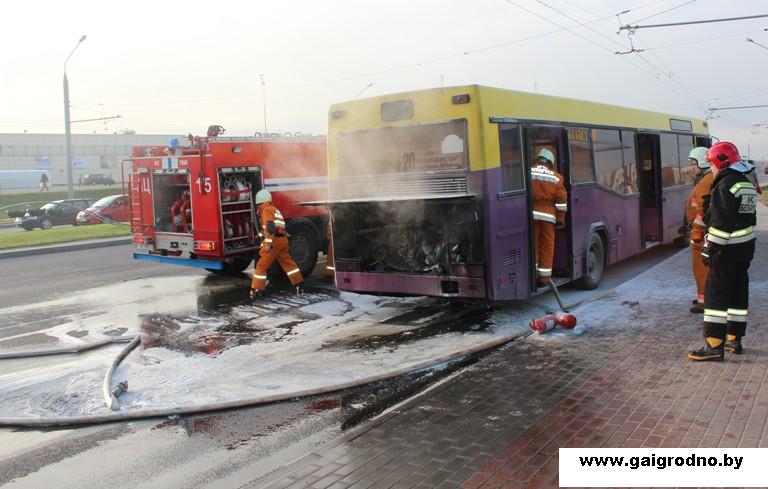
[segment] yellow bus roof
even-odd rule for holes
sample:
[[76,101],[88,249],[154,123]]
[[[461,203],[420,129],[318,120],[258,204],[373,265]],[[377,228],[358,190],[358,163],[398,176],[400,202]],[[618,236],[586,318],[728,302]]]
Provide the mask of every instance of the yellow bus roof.
[[[482,123],[488,123],[491,117],[549,122],[634,128],[658,131],[672,131],[671,119],[691,122],[692,131],[674,131],[698,134],[709,134],[707,122],[701,119],[649,111],[595,102],[477,85],[460,86],[419,90],[391,94],[335,104],[330,107],[330,127],[335,131],[387,125],[435,121],[438,115],[443,119],[466,117],[468,109],[474,111],[479,108]],[[414,114],[411,119],[394,122],[381,121],[379,103],[406,99],[413,100]],[[470,94],[470,105],[452,105],[451,96],[461,94]],[[332,114],[339,111],[346,111],[345,117],[336,120]]]

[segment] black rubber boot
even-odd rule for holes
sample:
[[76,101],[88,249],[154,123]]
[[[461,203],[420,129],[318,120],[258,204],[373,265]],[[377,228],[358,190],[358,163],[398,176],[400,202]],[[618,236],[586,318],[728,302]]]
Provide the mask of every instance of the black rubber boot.
[[702,314],[704,311],[703,307],[697,306],[699,305],[695,305],[689,309],[690,313],[698,314]]
[[296,292],[297,296],[302,296],[305,292],[304,286],[303,282],[296,286]]
[[743,349],[741,341],[741,337],[736,336],[728,335],[729,336],[726,341],[724,345],[724,350],[734,354],[743,354]]
[[711,339],[707,338],[704,347],[698,350],[692,351],[688,353],[688,358],[695,361],[722,361],[724,358],[724,341],[719,339],[719,345],[714,347],[710,345]]

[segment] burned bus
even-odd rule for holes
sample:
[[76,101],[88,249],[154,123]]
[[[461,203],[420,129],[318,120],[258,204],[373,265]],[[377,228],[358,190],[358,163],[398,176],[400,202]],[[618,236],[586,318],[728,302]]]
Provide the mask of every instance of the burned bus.
[[710,144],[706,121],[590,102],[479,86],[463,86],[401,93],[336,104],[330,108],[328,141],[329,189],[328,206],[332,212],[336,281],[339,289],[357,292],[503,300],[524,300],[542,291],[537,285],[534,263],[529,165],[543,147],[553,152],[557,171],[563,175],[570,199],[565,228],[557,231],[553,278],[558,283],[574,281],[587,290],[598,286],[606,266],[629,257],[658,244],[680,238],[685,200],[694,182],[687,156],[693,146]]

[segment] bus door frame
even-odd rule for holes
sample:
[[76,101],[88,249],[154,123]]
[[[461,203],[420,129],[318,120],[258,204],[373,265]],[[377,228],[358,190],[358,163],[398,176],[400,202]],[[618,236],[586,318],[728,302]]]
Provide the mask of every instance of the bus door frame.
[[[532,129],[540,128],[558,132],[556,143],[556,157],[558,161],[555,165],[555,170],[563,176],[565,189],[568,195],[568,211],[566,215],[565,230],[556,230],[555,245],[555,257],[557,250],[557,243],[565,235],[565,260],[567,268],[566,278],[569,282],[574,275],[573,264],[573,248],[571,222],[571,214],[570,155],[568,144],[567,127],[561,124],[542,122],[522,122],[521,127],[523,131],[523,163],[526,171],[528,211],[530,260],[529,289],[533,295],[538,292],[537,277],[535,262],[535,252],[534,226],[532,214],[533,204],[530,170],[535,158],[535,154],[530,137]],[[553,273],[552,280],[556,279]],[[555,264],[553,260],[553,272]]]
[[[640,191],[641,195],[640,217],[641,229],[641,246],[643,250],[661,243],[663,239],[663,191],[661,179],[661,145],[659,133],[639,130],[636,133],[636,149]],[[653,208],[646,205],[648,189],[645,183],[645,173],[643,169],[643,147],[651,141],[651,163],[652,169],[651,176],[653,180],[652,184],[655,197],[655,202],[657,226],[655,231],[656,241],[648,241],[648,210]]]

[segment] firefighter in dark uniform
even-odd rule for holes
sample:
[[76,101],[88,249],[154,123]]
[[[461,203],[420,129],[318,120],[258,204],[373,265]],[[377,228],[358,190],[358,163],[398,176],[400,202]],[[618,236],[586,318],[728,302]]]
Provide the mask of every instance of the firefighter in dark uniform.
[[709,268],[704,264],[701,254],[706,228],[703,220],[704,208],[704,202],[709,196],[712,187],[713,177],[711,170],[711,165],[707,157],[708,147],[695,147],[689,154],[689,159],[695,175],[695,185],[689,196],[686,206],[686,221],[690,229],[690,244],[692,251],[692,269],[696,285],[697,295],[690,310],[691,313],[704,313],[704,291]]
[[748,270],[755,251],[755,236],[757,192],[747,176],[752,166],[741,160],[737,147],[730,142],[720,142],[711,147],[707,154],[713,167],[714,179],[708,204],[704,216],[707,233],[701,253],[704,261],[710,268],[705,289],[704,331],[705,345],[700,349],[688,353],[689,358],[696,361],[723,360],[725,350],[737,354],[742,353],[742,338],[745,334],[748,308]]
[[540,286],[548,285],[551,279],[555,241],[555,228],[564,226],[567,209],[567,194],[562,175],[553,170],[554,164],[554,154],[547,149],[541,149],[530,171],[531,175],[533,210],[535,254],[538,284]]
[[292,259],[289,252],[289,243],[285,227],[285,222],[280,211],[273,205],[271,195],[266,189],[262,189],[257,192],[255,200],[257,207],[260,226],[259,235],[263,239],[253,275],[250,294],[252,298],[258,297],[266,289],[268,269],[276,260],[286,273],[292,284],[296,289],[298,294],[302,293],[303,283],[303,278],[299,268]]

